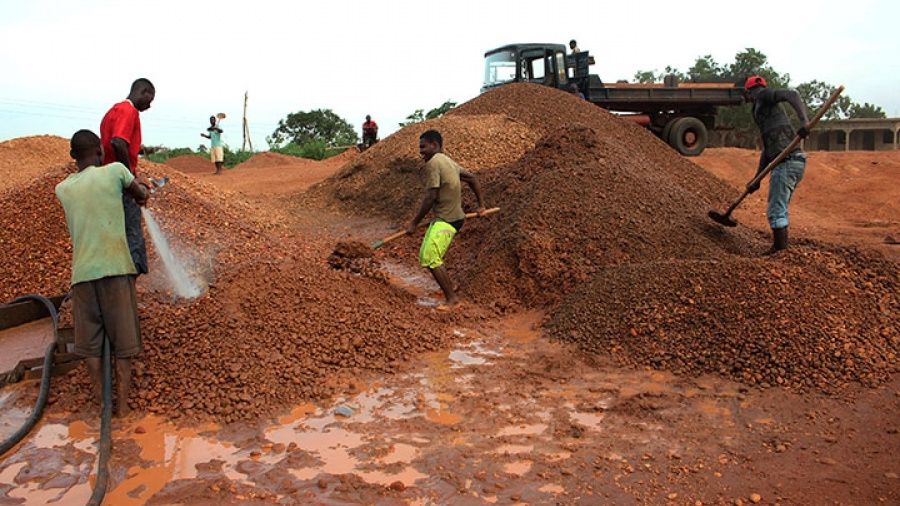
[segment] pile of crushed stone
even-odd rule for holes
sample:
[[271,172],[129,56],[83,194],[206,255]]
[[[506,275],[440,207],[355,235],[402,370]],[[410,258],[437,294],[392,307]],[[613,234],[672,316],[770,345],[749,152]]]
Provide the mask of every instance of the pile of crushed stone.
[[214,172],[215,166],[208,158],[197,155],[183,155],[171,158],[165,161],[165,164],[182,172],[190,174],[195,173],[207,173]]
[[[246,219],[254,211],[238,199],[165,166],[142,162],[140,172],[156,177],[169,176],[170,180],[147,204],[174,251],[192,272],[201,271],[207,278],[209,289],[196,299],[179,299],[168,288],[164,270],[152,243],[148,242],[151,274],[138,278],[138,292],[144,351],[135,358],[131,407],[140,411],[158,413],[180,420],[253,421],[283,413],[300,403],[352,390],[366,374],[398,372],[415,354],[447,346],[453,336],[451,322],[467,318],[462,314],[444,315],[416,305],[416,297],[384,283],[384,279],[331,270],[300,237],[297,242],[275,237]],[[31,182],[0,196],[0,281],[0,296],[5,302],[25,293],[52,295],[66,293],[70,278],[71,250],[62,208],[54,197],[53,188],[73,167],[50,167]],[[58,407],[85,416],[93,398],[83,366],[73,375],[53,379],[51,401]]]

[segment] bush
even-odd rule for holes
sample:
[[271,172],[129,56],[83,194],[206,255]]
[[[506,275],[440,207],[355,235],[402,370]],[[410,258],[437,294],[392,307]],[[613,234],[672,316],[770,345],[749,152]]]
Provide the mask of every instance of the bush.
[[339,149],[329,149],[324,141],[311,141],[300,145],[293,143],[289,143],[282,147],[270,149],[272,152],[276,152],[281,154],[320,161],[342,153],[347,148]]
[[[341,153],[346,149],[327,149],[324,141],[311,141],[301,145],[290,143],[282,147],[271,149],[271,151],[286,155],[317,160],[323,160]],[[155,163],[163,163],[172,158],[185,155],[193,155],[208,158],[210,154],[204,149],[196,151],[189,148],[175,148],[171,149],[160,146],[152,149],[148,149],[149,153],[145,155],[146,159]],[[258,152],[251,151],[233,151],[226,145],[224,151],[224,166],[229,169],[246,161]]]

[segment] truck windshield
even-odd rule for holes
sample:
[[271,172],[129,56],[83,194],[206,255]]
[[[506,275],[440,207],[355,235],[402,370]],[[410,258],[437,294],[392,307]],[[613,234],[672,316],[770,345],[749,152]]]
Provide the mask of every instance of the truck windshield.
[[505,51],[492,54],[486,57],[485,67],[484,86],[486,88],[513,81],[516,79],[516,54],[512,51]]

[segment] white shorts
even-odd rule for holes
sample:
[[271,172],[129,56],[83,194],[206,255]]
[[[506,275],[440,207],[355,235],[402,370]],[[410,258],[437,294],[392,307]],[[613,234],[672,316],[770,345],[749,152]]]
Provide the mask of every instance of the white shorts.
[[218,146],[210,148],[210,159],[213,163],[222,162],[224,161],[224,150],[222,146]]

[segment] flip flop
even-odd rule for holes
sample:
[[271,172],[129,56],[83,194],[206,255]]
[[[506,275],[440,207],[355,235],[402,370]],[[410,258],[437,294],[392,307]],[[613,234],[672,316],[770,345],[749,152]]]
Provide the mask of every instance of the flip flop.
[[437,306],[436,305],[436,309],[440,311],[444,311],[448,312],[457,309],[461,308],[461,302],[457,302],[457,303],[453,305],[441,304]]

